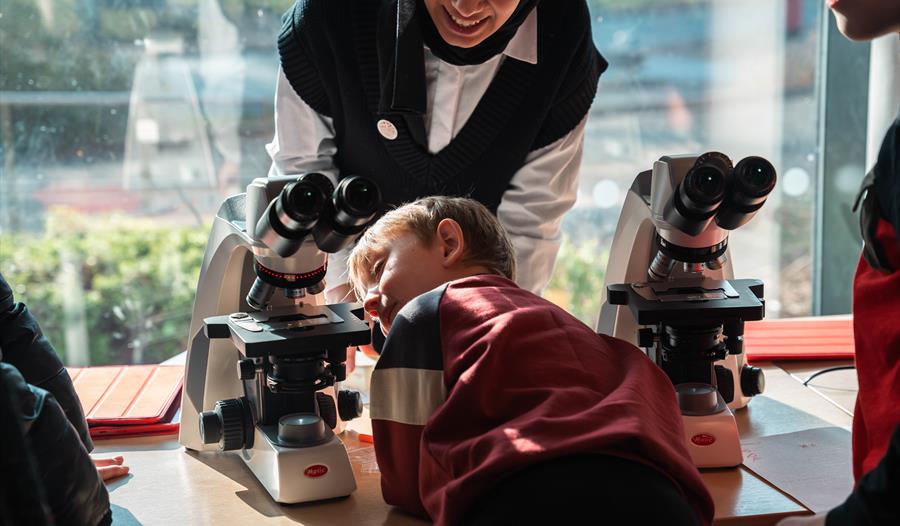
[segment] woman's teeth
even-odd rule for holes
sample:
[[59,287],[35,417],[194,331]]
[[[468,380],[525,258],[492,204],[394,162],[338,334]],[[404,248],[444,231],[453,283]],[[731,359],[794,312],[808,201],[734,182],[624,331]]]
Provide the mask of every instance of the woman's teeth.
[[472,27],[482,22],[484,18],[477,20],[467,20],[455,17],[451,14],[450,16],[454,22],[460,26],[465,28]]

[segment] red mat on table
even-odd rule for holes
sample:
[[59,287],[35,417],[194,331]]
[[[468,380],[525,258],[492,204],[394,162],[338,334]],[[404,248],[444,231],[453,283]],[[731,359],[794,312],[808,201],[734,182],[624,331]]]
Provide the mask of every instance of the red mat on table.
[[69,367],[68,371],[73,381],[89,425],[91,436],[95,438],[106,438],[155,434],[168,434],[177,432],[179,423],[171,421],[180,396],[184,369],[182,365],[135,365],[131,366],[106,366],[81,368]]
[[748,361],[794,360],[850,359],[854,358],[854,341],[851,317],[825,317],[765,320],[745,323],[744,346]]

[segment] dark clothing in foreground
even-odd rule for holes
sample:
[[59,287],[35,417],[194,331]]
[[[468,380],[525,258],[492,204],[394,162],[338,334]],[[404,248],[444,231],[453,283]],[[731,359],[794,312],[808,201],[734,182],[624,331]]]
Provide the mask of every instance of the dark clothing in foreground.
[[893,434],[886,453],[879,464],[860,479],[854,491],[844,503],[830,511],[826,518],[826,526],[860,526],[893,525],[900,524],[900,425],[898,425]]
[[0,448],[2,485],[0,491],[0,523],[39,525],[47,524],[81,526],[106,525],[112,523],[108,493],[88,453],[93,447],[81,406],[68,373],[25,305],[14,301],[11,289],[0,274],[0,399]]

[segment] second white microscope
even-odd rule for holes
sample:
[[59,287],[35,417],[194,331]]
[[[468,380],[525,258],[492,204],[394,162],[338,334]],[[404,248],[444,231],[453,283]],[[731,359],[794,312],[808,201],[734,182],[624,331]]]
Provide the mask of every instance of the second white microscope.
[[641,346],[672,380],[685,424],[685,442],[697,467],[732,467],[742,463],[741,447],[733,411],[746,406],[750,398],[764,390],[764,378],[761,369],[747,365],[743,349],[743,321],[760,320],[764,315],[763,283],[754,279],[734,280],[728,244],[729,232],[748,222],[764,204],[776,181],[775,168],[762,157],[747,157],[734,166],[728,157],[717,151],[700,155],[664,156],[654,163],[653,169],[639,174],[628,192],[611,248],[597,331]]

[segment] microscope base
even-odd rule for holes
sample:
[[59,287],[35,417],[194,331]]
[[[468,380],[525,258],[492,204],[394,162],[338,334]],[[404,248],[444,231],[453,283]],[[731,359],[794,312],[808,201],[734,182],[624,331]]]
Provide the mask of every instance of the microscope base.
[[734,467],[740,465],[743,460],[741,446],[735,418],[731,410],[726,407],[723,411],[712,415],[700,416],[691,416],[683,415],[685,443],[695,465],[699,468],[711,468]]
[[256,428],[253,449],[243,449],[240,454],[247,465],[277,503],[290,504],[320,500],[350,495],[357,487],[346,448],[338,437],[334,436],[324,444],[316,446],[298,448],[280,446],[271,442],[266,435]]

